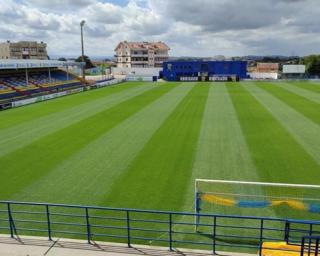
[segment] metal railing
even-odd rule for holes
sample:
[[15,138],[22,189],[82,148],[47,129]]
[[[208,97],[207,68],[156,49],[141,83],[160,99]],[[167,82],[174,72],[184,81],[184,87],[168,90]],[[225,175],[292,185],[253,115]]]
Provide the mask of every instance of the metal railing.
[[318,256],[319,254],[319,247],[320,237],[318,236],[304,236],[302,239],[301,246],[301,250],[300,255],[303,256],[305,255],[310,256]]
[[[36,203],[7,201],[0,201],[0,233],[8,233],[12,238],[23,235],[47,236],[50,241],[54,237],[64,237],[82,239],[86,239],[88,243],[95,241],[106,241],[126,243],[129,247],[133,244],[147,244],[165,246],[172,250],[176,247],[209,250],[214,254],[218,251],[232,251],[257,253],[261,254],[264,248],[264,242],[284,242],[301,246],[301,253],[306,252],[305,246],[309,245],[309,252],[318,252],[319,239],[314,242],[310,242],[315,236],[320,235],[320,222],[291,220],[276,218],[268,218],[244,216],[219,215],[161,211],[101,207],[59,204]],[[198,224],[197,233],[195,229],[196,225],[194,220],[196,216],[200,216],[202,221]],[[315,244],[317,247],[310,246]]]

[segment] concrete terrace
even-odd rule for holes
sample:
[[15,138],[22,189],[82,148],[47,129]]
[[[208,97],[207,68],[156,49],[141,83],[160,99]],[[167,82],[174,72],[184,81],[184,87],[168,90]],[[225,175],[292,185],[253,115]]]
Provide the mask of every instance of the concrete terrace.
[[[0,255],[3,256],[69,256],[73,255],[82,256],[132,256],[136,255],[153,256],[200,256],[213,255],[207,251],[175,249],[175,251],[169,251],[168,248],[139,245],[134,245],[129,249],[126,244],[101,242],[89,244],[85,240],[65,239],[53,239],[53,241],[49,241],[45,238],[39,237],[24,236],[13,239],[6,235],[0,235]],[[224,256],[253,256],[253,254],[229,253],[219,252],[219,255]]]

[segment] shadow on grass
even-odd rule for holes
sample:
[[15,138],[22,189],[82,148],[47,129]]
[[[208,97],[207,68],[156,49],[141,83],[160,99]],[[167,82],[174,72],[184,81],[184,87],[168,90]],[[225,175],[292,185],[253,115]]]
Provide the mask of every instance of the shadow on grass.
[[[221,242],[226,243],[226,247],[228,243],[229,244],[244,245],[255,246],[259,246],[259,238],[255,239],[257,240],[251,239],[243,239],[239,237],[238,239],[236,238],[227,238],[215,237],[215,240]],[[212,240],[214,239],[213,235],[209,234],[203,233],[200,231],[197,233],[202,236],[208,238]]]

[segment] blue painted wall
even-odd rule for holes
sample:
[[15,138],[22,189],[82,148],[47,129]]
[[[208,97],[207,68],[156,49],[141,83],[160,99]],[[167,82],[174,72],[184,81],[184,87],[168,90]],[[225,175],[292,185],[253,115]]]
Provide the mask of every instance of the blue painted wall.
[[170,61],[163,63],[163,79],[170,81],[179,81],[181,77],[197,77],[201,76],[212,77],[217,77],[236,76],[240,79],[243,79],[247,77],[247,61]]

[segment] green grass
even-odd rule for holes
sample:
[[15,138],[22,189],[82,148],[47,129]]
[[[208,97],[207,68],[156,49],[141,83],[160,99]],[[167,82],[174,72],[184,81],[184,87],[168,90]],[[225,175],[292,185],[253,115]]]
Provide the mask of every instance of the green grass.
[[[0,200],[17,200],[56,203],[66,203],[161,210],[193,211],[194,178],[242,180],[274,182],[317,184],[320,179],[320,131],[319,84],[306,82],[266,83],[143,83],[136,82],[118,85],[6,111],[0,112]],[[203,209],[213,213],[260,215],[317,219],[318,215],[289,209],[284,207],[265,210],[244,209],[207,205]],[[241,191],[248,192],[248,188],[240,187]],[[176,229],[189,230],[185,226]]]

